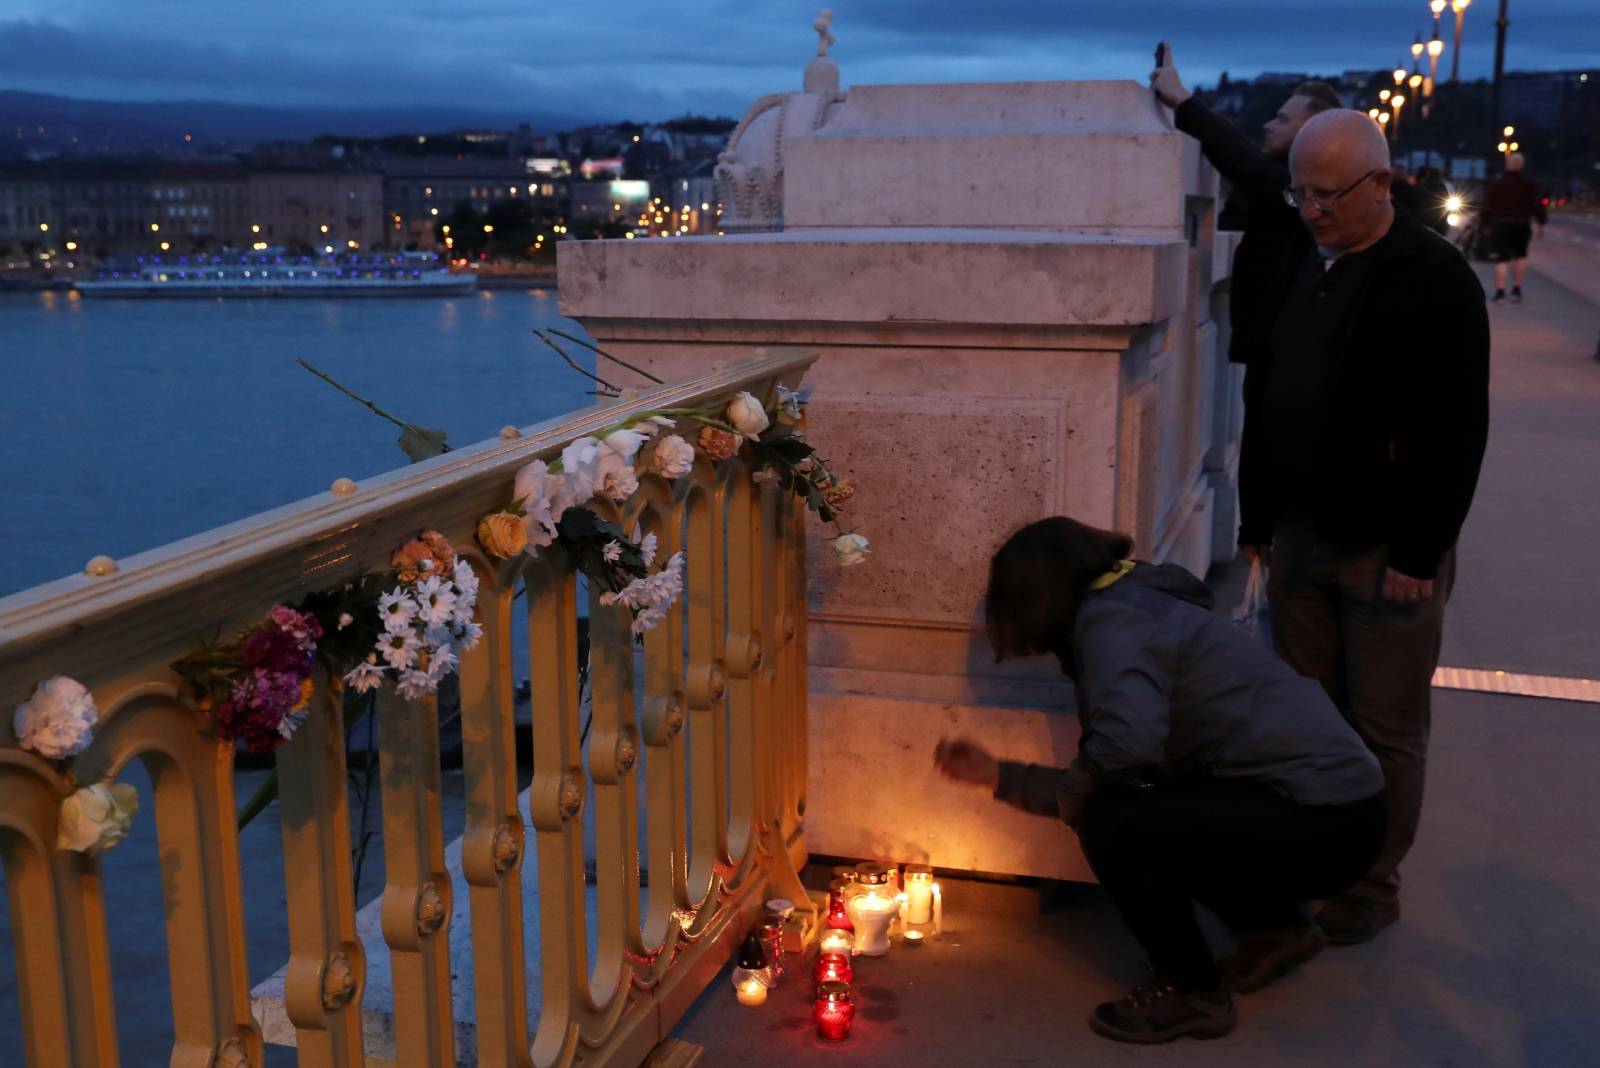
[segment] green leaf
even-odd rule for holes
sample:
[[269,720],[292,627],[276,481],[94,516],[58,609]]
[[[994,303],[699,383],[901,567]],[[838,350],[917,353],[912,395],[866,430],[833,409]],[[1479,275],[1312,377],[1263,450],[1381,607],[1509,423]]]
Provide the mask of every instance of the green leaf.
[[429,459],[449,451],[445,432],[438,430],[405,423],[398,441],[399,446],[413,463]]
[[237,819],[237,829],[242,830],[271,803],[278,797],[279,781],[277,770],[273,769],[254,793],[240,810]]

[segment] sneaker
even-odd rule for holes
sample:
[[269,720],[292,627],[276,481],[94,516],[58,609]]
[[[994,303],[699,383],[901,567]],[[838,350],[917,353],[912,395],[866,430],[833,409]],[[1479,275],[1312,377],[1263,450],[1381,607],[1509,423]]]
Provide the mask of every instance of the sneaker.
[[1493,295],[1492,302],[1495,304],[1503,304],[1506,298],[1504,290],[1496,289]]
[[1123,999],[1098,1005],[1089,1022],[1092,1029],[1100,1035],[1117,1041],[1139,1044],[1165,1043],[1181,1037],[1218,1038],[1230,1033],[1236,1025],[1236,1015],[1231,998],[1224,987],[1208,992],[1186,992],[1177,989],[1158,971],[1148,980],[1137,985]]
[[1516,303],[1522,302],[1523,296],[1520,287],[1514,287],[1511,291],[1511,300]]
[[1352,945],[1370,941],[1385,928],[1397,922],[1400,917],[1400,908],[1397,902],[1385,902],[1347,893],[1326,901],[1316,917],[1316,922],[1326,936],[1328,943],[1334,945]]
[[1239,936],[1235,955],[1218,962],[1224,984],[1233,993],[1250,993],[1262,989],[1313,958],[1325,948],[1327,939],[1321,928],[1314,924],[1306,923],[1301,926],[1271,931],[1243,933]]

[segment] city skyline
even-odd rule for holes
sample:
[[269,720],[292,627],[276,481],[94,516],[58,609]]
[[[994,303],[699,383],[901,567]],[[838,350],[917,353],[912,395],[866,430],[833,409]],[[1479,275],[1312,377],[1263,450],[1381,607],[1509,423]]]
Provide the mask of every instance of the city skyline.
[[[292,107],[388,108],[421,105],[534,111],[582,120],[657,119],[688,113],[737,115],[763,93],[798,88],[800,71],[815,49],[810,23],[822,4],[785,0],[756,8],[726,0],[693,0],[663,17],[639,0],[613,0],[602,9],[530,10],[527,4],[485,0],[462,12],[415,0],[318,5],[292,0],[265,8],[170,0],[156,12],[106,0],[13,0],[12,18],[0,19],[0,52],[9,57],[1,88],[111,101],[209,101]],[[1364,0],[1336,5],[1298,0],[1239,0],[1201,5],[1126,0],[1118,5],[1070,3],[1044,10],[1029,0],[994,0],[981,6],[938,0],[879,0],[859,7],[835,6],[835,49],[846,84],[1146,77],[1157,35],[1172,41],[1180,69],[1193,84],[1278,70],[1329,73],[1409,61],[1408,42],[1431,23],[1424,0]],[[1531,70],[1585,67],[1600,59],[1600,21],[1590,16],[1591,0],[1520,0],[1512,6],[1506,69]],[[1467,14],[1461,69],[1463,78],[1486,77],[1493,65],[1495,1],[1476,0]],[[1441,36],[1453,46],[1453,19],[1447,10]]]

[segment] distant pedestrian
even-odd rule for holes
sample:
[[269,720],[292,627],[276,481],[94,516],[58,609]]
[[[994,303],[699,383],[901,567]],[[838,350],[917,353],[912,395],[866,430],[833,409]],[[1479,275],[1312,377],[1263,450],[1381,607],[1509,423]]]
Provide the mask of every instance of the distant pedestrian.
[[[1344,891],[1368,868],[1383,842],[1384,815],[1379,764],[1316,682],[1302,677],[1212,607],[1207,586],[1181,567],[1131,562],[1131,539],[1059,516],[1031,523],[1011,536],[992,558],[986,598],[986,628],[996,659],[1052,654],[1075,684],[1080,732],[1078,752],[1065,769],[998,760],[977,740],[943,739],[933,757],[942,775],[989,790],[997,800],[1075,827],[1085,856],[1153,966],[1152,975],[1123,998],[1097,1007],[1090,1026],[1105,1037],[1140,1044],[1187,1036],[1218,1037],[1234,1028],[1235,1011],[1230,994],[1256,991],[1316,955],[1325,938],[1300,910],[1300,903]],[[1221,962],[1214,960],[1196,918],[1196,901],[1224,920],[1237,937],[1237,953]]]
[[1525,157],[1518,152],[1507,156],[1504,174],[1489,183],[1485,190],[1484,211],[1490,230],[1491,258],[1494,262],[1496,288],[1493,299],[1496,304],[1505,302],[1508,263],[1512,268],[1511,301],[1521,302],[1533,224],[1537,221],[1541,237],[1548,218],[1542,191],[1525,172]]
[[1356,111],[1318,115],[1302,129],[1292,149],[1290,195],[1317,246],[1294,271],[1288,297],[1272,328],[1269,355],[1253,372],[1257,388],[1247,399],[1240,467],[1241,547],[1270,561],[1269,591],[1278,650],[1296,670],[1321,682],[1383,766],[1388,819],[1384,850],[1354,889],[1325,903],[1317,919],[1332,943],[1365,942],[1400,917],[1400,863],[1414,841],[1421,812],[1430,717],[1431,680],[1439,656],[1444,608],[1454,579],[1455,544],[1473,499],[1486,443],[1488,420],[1489,331],[1483,291],[1469,263],[1451,244],[1393,208],[1387,143],[1378,126]]
[[1314,115],[1344,105],[1334,89],[1322,81],[1307,81],[1296,87],[1272,118],[1263,125],[1263,143],[1252,142],[1233,123],[1207,106],[1184,85],[1174,64],[1170,45],[1161,43],[1162,63],[1150,74],[1150,84],[1160,102],[1173,109],[1176,127],[1198,140],[1202,153],[1233,187],[1222,217],[1228,228],[1244,230],[1232,264],[1229,306],[1231,337],[1228,354],[1232,362],[1249,365],[1264,350],[1267,334],[1282,297],[1285,264],[1310,244],[1294,211],[1285,204],[1282,195],[1289,182],[1288,158],[1291,144],[1302,126]]

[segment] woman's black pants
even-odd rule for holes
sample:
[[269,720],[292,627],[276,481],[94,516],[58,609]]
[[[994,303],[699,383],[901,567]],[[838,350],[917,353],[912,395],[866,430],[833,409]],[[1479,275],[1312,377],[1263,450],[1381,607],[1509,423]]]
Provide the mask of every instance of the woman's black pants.
[[1210,778],[1135,788],[1104,784],[1090,797],[1077,828],[1088,862],[1152,962],[1181,990],[1212,990],[1221,980],[1198,923],[1194,904],[1206,906],[1236,933],[1268,931],[1304,923],[1300,903],[1334,896],[1354,885],[1371,866],[1382,844],[1386,814],[1380,796],[1345,805],[1300,806],[1267,786],[1247,781]]

